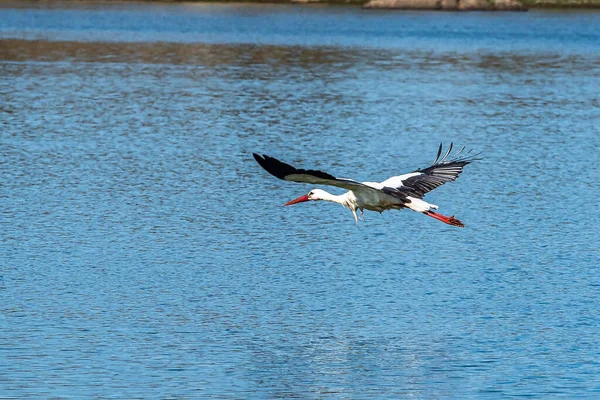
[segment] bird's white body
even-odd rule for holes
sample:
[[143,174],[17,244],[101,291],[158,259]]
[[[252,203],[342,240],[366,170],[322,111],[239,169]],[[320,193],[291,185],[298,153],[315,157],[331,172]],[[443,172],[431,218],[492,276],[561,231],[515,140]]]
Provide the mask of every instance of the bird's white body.
[[[358,209],[362,213],[366,210],[378,212],[394,209],[401,209],[406,207],[417,212],[425,212],[434,209],[438,209],[438,206],[429,203],[419,199],[408,196],[410,203],[406,203],[399,202],[397,197],[382,192],[368,191],[352,190],[340,195],[334,195],[320,189],[313,189],[308,195],[308,200],[320,200],[334,202],[339,204],[351,210],[356,222],[358,222],[358,216],[356,212]],[[383,187],[381,183],[365,182],[362,183],[366,185],[378,189]]]

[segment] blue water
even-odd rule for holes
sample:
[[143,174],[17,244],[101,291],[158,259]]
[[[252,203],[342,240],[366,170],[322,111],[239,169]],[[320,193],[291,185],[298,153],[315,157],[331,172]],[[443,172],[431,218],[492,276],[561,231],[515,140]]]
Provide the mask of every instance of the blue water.
[[[600,13],[444,13],[366,12],[356,8],[318,7],[120,4],[112,5],[60,4],[53,8],[3,5],[0,21],[0,398],[511,398],[600,398],[600,277],[598,184],[600,159]],[[459,179],[430,193],[426,199],[440,206],[440,212],[460,218],[467,227],[461,230],[409,211],[368,214],[357,228],[349,211],[333,204],[312,203],[283,208],[281,204],[308,192],[310,186],[279,181],[259,168],[250,153],[263,152],[294,164],[360,180],[378,180],[426,166],[433,160],[439,143],[453,141],[482,153],[484,159],[466,167]]]

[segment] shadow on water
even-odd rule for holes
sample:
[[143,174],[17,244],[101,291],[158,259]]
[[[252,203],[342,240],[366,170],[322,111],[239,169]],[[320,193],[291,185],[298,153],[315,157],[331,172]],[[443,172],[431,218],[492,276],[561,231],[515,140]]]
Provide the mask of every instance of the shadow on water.
[[493,72],[524,73],[554,70],[568,68],[575,73],[597,74],[600,63],[600,55],[564,55],[560,53],[539,53],[527,54],[508,52],[480,53],[462,53],[409,50],[404,51],[392,50],[352,48],[232,44],[139,43],[46,41],[40,40],[1,39],[0,44],[0,60],[19,62],[33,61],[46,62],[68,61],[72,62],[139,63],[181,65],[197,65],[213,68],[221,66],[257,67],[261,65],[270,68],[269,72],[289,73],[289,68],[308,70],[319,68],[343,73],[353,69],[371,66],[378,69],[438,69],[455,68],[466,72],[474,69],[489,70]]

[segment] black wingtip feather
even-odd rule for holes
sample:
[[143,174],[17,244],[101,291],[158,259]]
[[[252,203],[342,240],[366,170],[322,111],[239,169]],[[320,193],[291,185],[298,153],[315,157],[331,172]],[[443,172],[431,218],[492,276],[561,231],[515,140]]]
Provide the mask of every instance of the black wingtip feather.
[[284,180],[286,176],[295,173],[295,168],[276,159],[268,156],[264,154],[261,156],[253,152],[253,155],[258,164],[269,173],[274,176],[280,179]]
[[[477,161],[483,159],[478,156],[482,153],[471,154],[473,150],[471,149],[464,153],[466,147],[464,146],[458,151],[453,154],[451,154],[454,146],[452,141],[442,157],[443,144],[441,143],[436,156],[435,160],[432,164],[432,166],[444,164],[456,163],[465,163],[462,165],[467,165],[473,161]],[[418,172],[423,171],[420,169],[414,172]]]
[[438,150],[437,155],[435,159],[432,164],[436,164],[441,154],[443,147],[443,143],[440,143],[439,149]]

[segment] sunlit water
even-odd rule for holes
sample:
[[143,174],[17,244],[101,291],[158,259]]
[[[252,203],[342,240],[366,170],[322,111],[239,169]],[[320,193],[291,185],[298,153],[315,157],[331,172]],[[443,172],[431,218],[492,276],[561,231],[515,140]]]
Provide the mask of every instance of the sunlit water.
[[[599,398],[600,394],[599,206],[600,150],[600,13],[520,13],[516,14],[367,12],[354,8],[120,4],[109,7],[77,4],[53,8],[3,8],[0,14],[0,398],[476,398],[531,397]],[[309,186],[279,181],[259,168],[250,153],[263,152],[295,164],[361,180],[379,180],[429,165],[440,142],[453,142],[481,151],[485,159],[468,166],[458,181],[427,195],[443,214],[458,216],[467,226],[461,230],[409,211],[368,214],[358,228],[349,211],[332,204],[307,204],[284,208],[280,205],[309,191]]]

